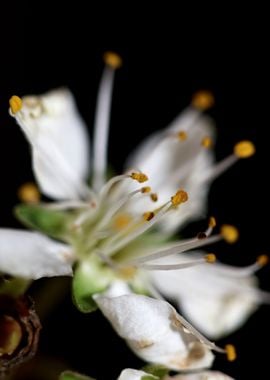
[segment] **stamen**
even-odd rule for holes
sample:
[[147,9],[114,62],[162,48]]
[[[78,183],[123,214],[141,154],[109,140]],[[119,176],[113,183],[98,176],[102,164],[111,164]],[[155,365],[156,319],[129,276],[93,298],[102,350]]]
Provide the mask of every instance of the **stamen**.
[[216,267],[216,271],[221,273],[222,276],[226,276],[236,278],[242,278],[246,277],[251,276],[257,271],[261,269],[264,266],[268,264],[269,260],[268,256],[266,255],[262,255],[257,258],[256,262],[252,264],[245,267],[236,267],[223,264],[220,265]]
[[207,236],[206,232],[199,232],[197,235],[197,239],[199,240],[203,240],[207,238]]
[[214,217],[210,217],[208,225],[208,228],[205,233],[207,237],[208,236],[212,233],[212,232],[216,225],[216,219]]
[[263,254],[263,255],[258,256],[256,262],[257,260],[257,264],[261,267],[262,267],[268,264],[269,260],[269,257],[267,255]]
[[139,221],[138,225],[134,224],[134,230],[127,235],[124,231],[118,235],[114,235],[111,239],[108,239],[102,248],[106,250],[106,254],[112,254],[125,246],[136,238],[144,233],[148,230],[162,218],[166,213],[171,211],[170,208],[170,202],[167,202],[157,210],[154,213],[154,219],[153,217],[148,221],[146,220],[147,223],[143,222],[143,224]]
[[213,94],[210,91],[202,90],[197,92],[193,95],[192,102],[192,106],[198,109],[199,110],[204,111],[210,108],[214,105],[214,98]]
[[22,99],[19,97],[15,95],[13,96],[9,99],[9,103],[12,114],[14,115],[22,109]]
[[216,261],[216,255],[212,253],[205,255],[205,261],[208,263],[215,263]]
[[108,194],[114,186],[114,185],[123,180],[130,178],[130,175],[126,174],[122,174],[122,175],[115,176],[110,179],[102,188],[100,192],[100,202],[103,202],[106,198]]
[[187,133],[184,131],[179,131],[177,135],[178,139],[181,141],[185,141],[187,138]]
[[158,197],[157,193],[152,193],[151,192],[150,197],[153,202],[157,202],[158,201]]
[[201,145],[205,148],[208,149],[212,147],[213,145],[213,141],[209,136],[205,136],[201,141]]
[[218,163],[212,168],[208,170],[202,178],[202,182],[212,180],[220,175],[238,161],[238,159],[247,158],[251,156],[256,153],[255,152],[256,148],[252,142],[245,140],[247,141],[242,141],[238,143],[235,145],[233,154],[230,155]]
[[113,69],[117,69],[121,67],[122,65],[122,59],[117,53],[110,51],[106,52],[105,52],[103,57],[104,59],[105,64],[112,68]]
[[[48,203],[45,204],[48,209],[55,210],[64,210],[82,208],[87,208],[89,207],[89,203],[87,202],[80,201],[74,200],[76,201],[60,201],[56,202]],[[92,207],[93,207],[92,201],[91,203]]]
[[143,215],[143,217],[145,221],[149,221],[153,218],[154,218],[155,215],[154,212],[145,212]]
[[228,361],[234,361],[237,357],[236,351],[234,345],[230,344],[227,344],[225,347],[225,349],[227,356]]
[[231,225],[223,225],[220,232],[225,241],[229,243],[229,244],[233,244],[234,243],[238,240],[239,236],[239,232],[236,227],[235,227]]
[[20,201],[27,203],[38,203],[40,200],[41,196],[39,191],[37,187],[34,183],[30,182],[28,182],[19,187],[17,194]]
[[147,193],[151,192],[151,187],[149,186],[145,186],[147,187],[142,187],[141,190],[142,193]]
[[104,54],[104,59],[107,66],[104,71],[101,80],[98,93],[94,126],[94,135],[93,158],[93,187],[97,192],[102,187],[105,181],[107,166],[107,156],[108,146],[109,126],[112,94],[114,79],[114,69],[115,69],[121,66],[121,58],[114,53],[109,52]]
[[[182,253],[188,251],[192,249],[201,247],[202,246],[214,243],[222,239],[220,235],[216,235],[211,237],[206,237],[202,240],[197,237],[191,239],[187,239],[179,243],[179,242],[169,246],[169,247],[159,250],[153,253],[146,256],[137,258],[130,261],[136,265],[144,263],[155,260],[160,258]],[[204,261],[205,263],[205,258]]]
[[171,201],[172,205],[176,207],[178,206],[182,203],[186,202],[188,199],[188,193],[185,191],[181,189],[177,191],[176,194],[171,197]]
[[254,145],[251,141],[245,140],[236,144],[234,148],[234,154],[239,158],[247,158],[253,155],[254,155],[256,150]]
[[216,219],[214,217],[210,217],[208,226],[211,228],[217,227],[216,226]]
[[192,334],[203,344],[210,349],[220,353],[226,353],[226,350],[218,346],[213,342],[210,341],[203,335],[190,324],[185,318],[178,314],[176,314],[175,317],[177,323],[176,326],[179,324],[180,327],[184,326],[188,331]]
[[192,260],[192,261],[184,263],[168,264],[142,264],[137,266],[139,267],[148,270],[167,270],[165,271],[172,270],[179,270],[193,267],[195,266],[204,264],[210,262],[205,258],[202,259]]
[[130,177],[134,180],[139,181],[137,182],[142,183],[148,181],[148,177],[144,173],[136,172],[132,172],[130,175]]
[[[112,203],[112,206],[108,209],[103,217],[100,221],[95,227],[94,231],[96,231],[105,227],[110,221],[117,212],[127,203],[137,194],[142,193],[142,189],[138,189],[131,192],[124,196],[120,199],[114,203]],[[129,176],[126,178],[130,178]]]

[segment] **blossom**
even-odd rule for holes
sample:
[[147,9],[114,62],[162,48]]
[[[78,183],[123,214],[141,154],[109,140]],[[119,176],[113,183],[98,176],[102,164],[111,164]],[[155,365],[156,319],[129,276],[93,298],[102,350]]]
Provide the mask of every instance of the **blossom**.
[[[171,123],[166,129],[151,136],[130,156],[124,174],[107,179],[107,151],[112,90],[115,71],[121,64],[121,58],[110,52],[105,58],[106,65],[100,85],[95,119],[92,161],[84,122],[78,113],[72,94],[66,89],[55,90],[43,95],[22,97],[14,96],[10,99],[10,113],[16,120],[31,146],[33,171],[41,192],[56,202],[21,206],[17,210],[18,217],[28,226],[50,236],[46,237],[40,233],[0,229],[0,268],[2,272],[31,279],[47,276],[70,275],[76,262],[73,284],[74,299],[81,311],[89,311],[92,306],[91,301],[94,294],[104,292],[117,278],[126,281],[135,292],[145,292],[157,297],[158,275],[152,280],[152,272],[156,270],[168,271],[168,277],[172,270],[191,267],[207,266],[215,261],[215,256],[210,254],[181,261],[171,264],[156,264],[155,260],[182,253],[224,239],[230,243],[237,239],[237,230],[231,226],[223,226],[217,234],[210,236],[217,222],[211,217],[206,231],[192,238],[172,241],[174,233],[188,221],[204,214],[208,189],[211,181],[239,159],[251,156],[256,150],[250,141],[242,141],[235,145],[233,154],[215,165],[211,148],[214,141],[213,124],[203,112],[214,103],[212,95],[207,92],[200,92],[195,95],[190,106]],[[92,188],[87,185],[86,178],[91,172]],[[244,309],[242,321],[248,313]],[[25,199],[29,200],[29,192]],[[202,285],[196,281],[197,286]]]

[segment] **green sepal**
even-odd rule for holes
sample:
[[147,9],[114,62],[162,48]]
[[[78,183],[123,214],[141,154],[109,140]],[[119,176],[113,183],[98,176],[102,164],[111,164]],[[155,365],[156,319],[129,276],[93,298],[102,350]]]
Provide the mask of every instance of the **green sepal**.
[[141,380],[159,380],[159,378],[150,374],[148,375],[146,375],[141,378]]
[[60,375],[59,380],[96,380],[94,379],[89,377],[72,371],[65,371]]
[[[162,365],[156,364],[148,364],[142,368],[142,370],[148,373],[156,378],[161,380],[162,379],[169,374],[169,369],[166,367]],[[143,380],[149,380],[147,379],[143,377]],[[148,379],[150,380],[150,378]]]
[[99,293],[104,292],[110,283],[111,281],[111,275],[110,270],[95,260],[94,259],[90,260],[79,263],[75,271],[72,283],[72,291],[73,301],[76,306],[81,312],[85,313],[89,313],[96,310],[97,306],[93,298],[93,295]]
[[69,227],[73,218],[70,212],[66,212],[62,211],[49,209],[48,207],[40,205],[36,205],[20,204],[15,207],[14,211],[16,216],[18,220],[28,227],[32,229],[40,231],[54,238],[62,239],[69,235]]
[[22,295],[26,292],[32,281],[31,280],[15,277],[14,278],[8,279],[7,280],[0,278],[0,295],[7,295],[11,297],[16,298]]

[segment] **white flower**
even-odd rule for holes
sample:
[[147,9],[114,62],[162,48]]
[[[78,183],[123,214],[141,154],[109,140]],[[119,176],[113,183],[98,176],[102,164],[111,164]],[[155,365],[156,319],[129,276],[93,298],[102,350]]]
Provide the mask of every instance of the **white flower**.
[[208,341],[193,329],[189,325],[176,311],[171,305],[164,301],[140,295],[129,294],[114,297],[106,296],[96,296],[95,298],[100,309],[112,324],[117,333],[126,340],[131,349],[140,357],[146,361],[165,365],[169,368],[176,370],[187,370],[210,367],[213,361],[214,357],[211,350],[215,349],[224,352],[223,350],[218,348],[212,343]]
[[[267,258],[263,255],[258,257],[257,262],[251,266],[240,268],[230,266],[219,263],[212,265],[197,266],[180,272],[176,271],[153,271],[151,272],[154,283],[161,293],[170,298],[174,298],[187,318],[192,323],[202,332],[212,339],[217,339],[230,333],[241,326],[256,309],[260,303],[269,302],[269,295],[257,288],[257,280],[253,273],[266,264]],[[180,263],[187,261],[188,257],[200,259],[204,257],[203,253],[177,255],[173,258]]]
[[[194,238],[178,241],[168,242],[169,237],[188,220],[203,214],[205,208],[207,191],[211,180],[240,158],[248,157],[253,154],[255,149],[252,143],[245,141],[239,143],[235,146],[234,153],[218,164],[213,165],[213,156],[210,148],[213,141],[211,121],[202,114],[212,103],[212,96],[206,92],[200,92],[194,98],[191,105],[166,129],[149,137],[129,159],[126,172],[122,175],[113,177],[106,182],[109,121],[112,89],[115,69],[121,64],[120,58],[111,53],[106,56],[106,67],[102,78],[98,97],[94,131],[93,155],[91,169],[90,165],[88,141],[84,124],[78,113],[72,96],[68,90],[53,91],[45,95],[20,98],[14,95],[10,100],[10,112],[22,129],[32,148],[32,160],[34,173],[42,192],[58,202],[41,206],[51,210],[62,210],[69,215],[72,209],[74,219],[65,236],[60,238],[70,245],[69,251],[73,259],[79,261],[76,273],[95,273],[91,279],[98,282],[98,286],[91,286],[95,291],[99,291],[117,278],[125,279],[134,289],[140,288],[155,295],[155,290],[145,275],[146,271],[151,271],[156,269],[169,271],[214,262],[214,254],[170,265],[164,264],[155,264],[155,259],[191,250],[224,238],[230,242],[236,239],[236,230],[228,226],[215,236],[210,236],[215,224],[212,218],[206,231]],[[70,257],[61,261],[58,255],[54,255],[54,264],[50,266],[50,271],[45,270],[43,250],[37,249],[35,241],[29,244],[28,258],[31,265],[23,266],[17,252],[18,244],[14,242],[24,235],[14,231],[15,240],[10,242],[9,252],[16,260],[6,259],[5,246],[0,242],[1,262],[0,271],[35,279],[42,276],[68,274],[72,271]],[[88,187],[85,180],[91,170],[92,188]]]

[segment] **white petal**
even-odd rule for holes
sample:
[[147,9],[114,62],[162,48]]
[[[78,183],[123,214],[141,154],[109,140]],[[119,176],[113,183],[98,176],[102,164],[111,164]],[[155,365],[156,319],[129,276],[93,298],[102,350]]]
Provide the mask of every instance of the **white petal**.
[[119,335],[126,340],[133,351],[139,356],[146,361],[165,365],[172,369],[178,370],[210,367],[214,357],[211,351],[204,345],[187,329],[183,327],[179,319],[180,318],[173,307],[164,301],[154,299],[140,295],[131,294],[112,298],[104,296],[100,296],[96,297],[96,301],[102,312],[109,320]]
[[[143,201],[136,205],[136,210],[143,212],[154,207],[159,206],[169,200],[172,195],[181,187],[189,193],[189,201],[181,206],[173,215],[164,218],[164,223],[161,224],[161,228],[167,232],[172,232],[188,220],[193,219],[203,214],[206,203],[206,198],[208,187],[208,183],[201,184],[202,175],[208,170],[212,163],[213,159],[211,151],[202,147],[201,142],[204,137],[213,135],[213,131],[212,124],[208,118],[199,115],[196,110],[188,109],[174,121],[172,125],[164,131],[155,134],[146,140],[136,151],[128,162],[128,167],[138,169],[148,175],[149,179],[147,185],[151,186],[154,192],[158,193],[159,201],[153,205],[145,196]],[[179,141],[174,135],[180,131],[185,131],[187,134],[187,141]]]
[[[123,370],[118,378],[118,380],[140,380],[145,376],[150,376],[149,373],[147,373],[143,371],[131,369],[128,368],[128,369]],[[155,377],[152,378],[155,379]]]
[[[218,263],[189,268],[181,271],[156,271],[150,272],[156,286],[165,296],[173,298],[178,301],[179,306],[188,320],[192,323],[203,333],[210,338],[215,339],[223,337],[231,333],[245,323],[248,318],[256,309],[259,301],[257,300],[256,277],[250,276],[239,278],[228,275],[227,270],[231,267]],[[172,257],[173,262],[180,262],[202,256],[198,254],[194,255],[190,253],[188,254],[183,254]],[[168,258],[160,260],[168,264]]]
[[15,276],[31,279],[37,279],[43,277],[59,276],[72,274],[71,262],[72,258],[71,250],[69,246],[56,242],[39,233],[35,232],[24,231],[9,229],[0,229],[0,272],[6,273]]
[[223,373],[215,371],[204,371],[198,373],[183,375],[185,374],[166,378],[163,380],[171,380],[169,379],[176,380],[234,380],[234,379],[228,376]]
[[28,96],[23,98],[23,105],[21,110],[14,115],[18,123],[21,127],[32,147],[32,157],[34,173],[41,189],[43,193],[53,198],[60,199],[71,199],[78,198],[85,194],[84,182],[89,170],[89,152],[88,139],[85,125],[77,110],[72,94],[67,89],[62,89],[49,92],[40,96]]

